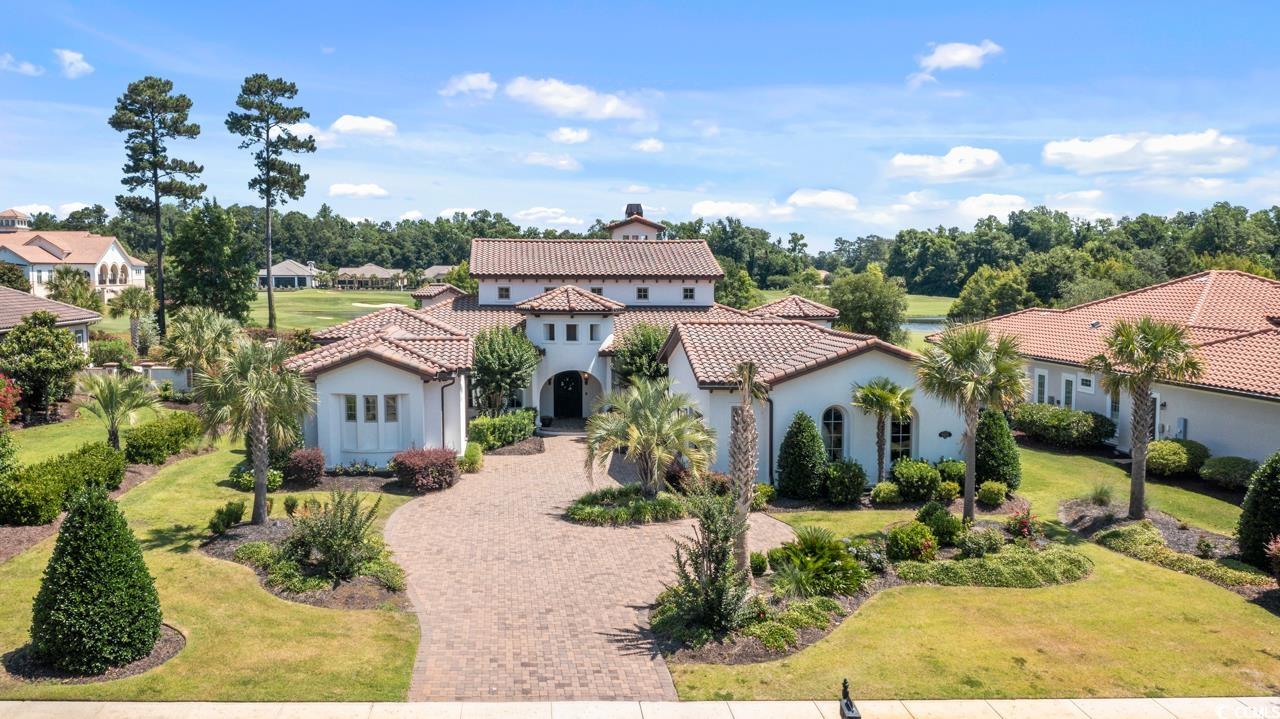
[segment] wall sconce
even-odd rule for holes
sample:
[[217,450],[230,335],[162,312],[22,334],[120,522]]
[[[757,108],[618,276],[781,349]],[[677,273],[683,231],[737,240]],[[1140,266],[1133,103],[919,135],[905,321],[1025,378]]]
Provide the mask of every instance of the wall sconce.
[[1167,407],[1167,402],[1165,401],[1161,401],[1159,406],[1161,410],[1165,410]]
[[947,439],[951,437],[952,433],[948,430],[944,430],[939,433],[939,437],[943,439]]

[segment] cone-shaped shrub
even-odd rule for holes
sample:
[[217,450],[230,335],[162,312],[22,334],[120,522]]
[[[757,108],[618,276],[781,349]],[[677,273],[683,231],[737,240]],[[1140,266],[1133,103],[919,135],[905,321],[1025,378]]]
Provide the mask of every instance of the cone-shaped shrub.
[[34,602],[31,632],[32,647],[36,655],[58,669],[79,674],[100,674],[108,669],[129,663],[150,654],[160,634],[161,612],[153,580],[144,562],[142,553],[122,513],[102,488],[89,488],[74,498]]
[[797,412],[785,435],[779,452],[778,469],[778,492],[781,496],[802,499],[822,499],[825,494],[824,482],[827,460],[826,451],[817,427],[812,418],[803,412]]
[[1276,536],[1280,534],[1280,452],[1276,452],[1265,461],[1254,474],[1243,504],[1237,530],[1239,547],[1244,560],[1258,567],[1267,567],[1266,545]]
[[1011,492],[1019,487],[1021,478],[1020,456],[1008,422],[1003,412],[988,409],[982,413],[976,430],[976,459],[975,468],[977,485],[990,481],[1004,483]]

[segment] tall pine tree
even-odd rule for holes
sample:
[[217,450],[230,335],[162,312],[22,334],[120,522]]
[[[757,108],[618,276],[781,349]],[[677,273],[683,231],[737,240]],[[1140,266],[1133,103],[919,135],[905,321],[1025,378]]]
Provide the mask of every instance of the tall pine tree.
[[300,165],[283,160],[283,152],[315,152],[316,146],[313,136],[299,137],[293,134],[291,127],[309,118],[309,113],[301,107],[283,104],[298,95],[296,85],[281,78],[269,78],[264,72],[245,77],[236,105],[245,112],[229,112],[225,123],[228,130],[245,138],[240,144],[241,149],[255,148],[254,159],[258,174],[247,183],[250,189],[257,190],[265,203],[265,221],[268,312],[268,325],[273,331],[276,327],[272,265],[272,205],[298,199],[304,195],[308,175],[302,173]]

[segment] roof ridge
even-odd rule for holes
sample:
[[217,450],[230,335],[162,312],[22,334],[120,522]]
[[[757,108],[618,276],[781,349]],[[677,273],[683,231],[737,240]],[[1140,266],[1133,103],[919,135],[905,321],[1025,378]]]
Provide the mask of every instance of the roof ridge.
[[1213,287],[1215,276],[1212,272],[1207,272],[1207,280],[1201,290],[1200,295],[1187,320],[1186,325],[1194,325],[1197,319],[1202,311],[1211,291]]
[[1274,333],[1280,336],[1280,328],[1271,326],[1267,326],[1245,331],[1240,331],[1234,334],[1229,335],[1205,341],[1195,346],[1199,348],[1260,334]]
[[704,243],[708,242],[703,238],[672,239],[663,240],[655,239],[627,240],[615,240],[611,238],[567,238],[563,239],[555,238],[515,238],[477,237],[472,241],[499,242],[527,242],[560,243],[588,242],[599,243],[613,243],[633,245],[638,244],[659,244],[663,245],[689,243]]

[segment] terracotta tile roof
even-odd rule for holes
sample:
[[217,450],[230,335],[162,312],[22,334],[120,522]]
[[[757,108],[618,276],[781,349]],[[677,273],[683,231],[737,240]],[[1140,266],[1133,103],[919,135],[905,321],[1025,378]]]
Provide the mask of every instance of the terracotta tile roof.
[[414,336],[423,337],[450,337],[465,336],[465,332],[438,319],[427,315],[422,311],[396,306],[382,309],[340,324],[314,332],[311,336],[318,341],[327,342],[361,336],[390,327],[397,327]]
[[477,277],[502,278],[560,278],[565,279],[642,278],[718,279],[724,274],[704,240],[579,240],[493,239],[477,238],[472,244],[469,267],[471,274]]
[[525,315],[511,306],[481,305],[475,295],[463,295],[423,308],[419,313],[461,330],[466,333],[473,336],[483,330],[498,326],[513,328],[521,326],[524,322]]
[[754,316],[770,316],[791,319],[834,319],[838,317],[839,311],[833,308],[797,295],[790,295],[749,310],[750,314]]
[[368,358],[394,365],[428,378],[435,378],[470,367],[472,355],[471,340],[465,336],[417,336],[412,332],[393,324],[379,329],[331,343],[295,356],[286,361],[285,366],[312,377],[324,372],[360,359]]
[[754,320],[682,322],[676,325],[661,354],[665,360],[678,344],[683,346],[698,384],[703,387],[734,386],[734,369],[743,361],[756,362],[762,382],[776,384],[863,352],[874,350],[885,351],[910,361],[919,357],[914,353],[868,335],[853,334],[823,327],[801,320],[760,319]]
[[[97,235],[83,231],[50,231],[40,230],[0,234],[0,246],[9,249],[27,262],[47,264],[95,264],[100,261],[109,248],[119,241],[115,237]],[[146,265],[142,261],[125,254],[135,266]]]
[[58,325],[64,325],[96,322],[102,318],[99,313],[64,303],[39,297],[7,287],[0,286],[0,333],[6,332],[19,324],[25,316],[41,310],[51,312],[58,316]]
[[453,293],[457,296],[462,296],[467,294],[466,292],[449,283],[430,283],[412,292],[411,297],[415,299],[432,299],[446,293]]
[[666,227],[660,223],[648,219],[640,215],[632,215],[624,219],[606,225],[604,229],[609,230],[631,223],[639,223],[660,231],[665,231]]
[[22,212],[12,208],[0,212],[0,218],[11,219],[30,219],[29,216]]
[[625,304],[605,297],[573,285],[562,285],[513,305],[518,309],[535,313],[571,314],[576,313],[603,314],[612,314],[626,308]]
[[615,342],[637,325],[643,323],[658,326],[668,330],[680,322],[708,320],[751,320],[750,316],[744,312],[721,304],[715,304],[708,306],[691,307],[679,306],[654,306],[639,308],[630,308],[615,317],[613,332],[599,350],[600,355],[612,355]]

